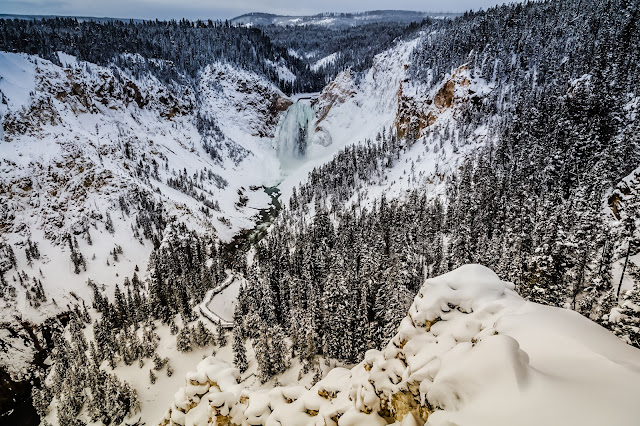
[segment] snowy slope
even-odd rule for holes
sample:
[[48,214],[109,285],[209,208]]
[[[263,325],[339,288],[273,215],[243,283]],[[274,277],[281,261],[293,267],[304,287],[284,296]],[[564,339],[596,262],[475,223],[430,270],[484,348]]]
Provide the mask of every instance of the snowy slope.
[[600,425],[605,424],[636,425],[640,410],[635,401],[640,389],[640,351],[628,346],[594,323],[574,312],[527,302],[516,294],[511,283],[501,281],[490,269],[477,265],[467,265],[442,276],[427,280],[400,326],[397,334],[383,351],[370,350],[363,361],[352,369],[336,368],[313,387],[277,387],[268,392],[248,392],[236,370],[213,356],[202,361],[195,372],[187,375],[187,386],[176,393],[175,401],[165,423],[202,425],[229,421],[233,424],[337,424],[341,425],[376,424],[478,425]]
[[359,190],[359,195],[353,196],[354,200],[359,198],[369,205],[384,192],[387,197],[401,197],[409,190],[416,188],[424,190],[429,197],[437,197],[444,194],[446,176],[452,172],[456,171],[463,161],[472,156],[475,151],[492,141],[485,126],[474,127],[466,137],[461,130],[462,111],[475,102],[480,102],[494,87],[479,77],[471,75],[468,68],[464,65],[448,73],[431,91],[415,85],[409,80],[401,81],[398,93],[398,106],[393,125],[398,139],[414,137],[416,141],[411,147],[407,144],[392,168],[385,171],[385,180]]
[[310,67],[312,71],[317,71],[322,69],[322,68],[332,64],[339,58],[340,54],[339,52],[335,52],[331,54],[322,58],[321,58],[313,63]]
[[[274,185],[279,177],[279,163],[271,144],[278,118],[290,103],[280,90],[261,76],[214,62],[201,73],[197,83],[166,84],[147,74],[134,76],[126,70],[81,62],[61,53],[59,66],[34,56],[0,52],[0,116],[3,131],[0,146],[0,242],[12,246],[18,266],[0,269],[13,289],[0,296],[1,321],[13,321],[15,317],[38,322],[65,309],[68,304],[92,300],[89,279],[107,287],[107,293],[137,268],[142,279],[157,230],[152,222],[147,235],[143,231],[155,213],[161,211],[165,221],[180,220],[199,232],[212,233],[227,241],[241,229],[253,228],[258,209],[268,206],[270,199],[260,187]],[[86,269],[75,274],[66,236],[74,238],[86,262]],[[33,280],[41,280],[47,300],[33,302],[28,288]],[[25,253],[28,239],[37,243],[41,256],[30,264]],[[110,253],[117,246],[123,247],[117,261]],[[131,56],[127,60],[145,62],[143,57]],[[0,265],[6,265],[5,253],[0,253]]]

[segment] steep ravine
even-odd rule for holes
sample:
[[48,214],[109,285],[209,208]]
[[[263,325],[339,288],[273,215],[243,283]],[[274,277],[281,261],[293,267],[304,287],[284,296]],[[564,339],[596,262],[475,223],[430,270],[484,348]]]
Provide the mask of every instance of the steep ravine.
[[[35,329],[28,323],[22,323],[23,329],[32,328],[25,336],[30,336],[33,341],[28,344],[36,348],[29,376],[23,379],[14,379],[6,370],[0,370],[0,425],[13,425],[38,426],[41,420],[32,404],[31,388],[40,386],[40,377],[45,377],[50,367],[46,362],[53,348],[52,327],[65,327],[68,321],[68,314],[63,313],[46,321]],[[311,135],[314,113],[307,98],[293,103],[286,112],[283,112],[274,143],[283,162],[294,159],[301,164],[304,163],[306,146],[310,143],[309,138],[300,136],[308,131]],[[269,207],[257,209],[255,224],[252,228],[243,229],[234,236],[230,242],[223,246],[228,261],[232,262],[245,255],[248,250],[265,236],[269,227],[277,217],[282,207],[278,185],[270,187],[261,187],[270,198]],[[283,146],[288,152],[280,152]],[[43,336],[39,341],[38,335]],[[259,190],[258,186],[252,189]]]
[[57,329],[64,328],[69,320],[69,316],[66,312],[53,317],[38,326],[25,322],[20,323],[31,340],[28,342],[34,346],[35,351],[28,375],[21,379],[14,379],[4,368],[0,370],[0,425],[12,425],[35,426],[40,425],[40,419],[32,403],[31,394],[31,388],[41,386],[41,377],[45,377],[50,366],[46,361],[54,347],[53,334]]

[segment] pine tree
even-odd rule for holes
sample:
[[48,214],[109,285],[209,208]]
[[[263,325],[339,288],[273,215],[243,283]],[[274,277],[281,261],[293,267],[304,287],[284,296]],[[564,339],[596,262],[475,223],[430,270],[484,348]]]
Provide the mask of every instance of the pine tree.
[[253,345],[257,367],[257,375],[261,382],[264,383],[268,381],[273,375],[273,369],[271,363],[270,354],[271,350],[268,339],[267,332],[263,327],[258,333],[258,337],[253,340]]
[[634,346],[640,349],[640,285],[634,285],[631,289],[621,292],[620,300],[617,307],[612,310],[608,318],[608,321],[613,332],[629,344]]
[[226,331],[220,322],[217,327],[217,333],[216,342],[218,346],[223,347],[227,345],[227,338]]
[[176,337],[176,348],[181,352],[188,352],[192,350],[191,329],[187,326],[183,327],[178,333]]
[[205,327],[203,321],[199,320],[193,333],[194,345],[200,347],[206,347],[214,342],[214,337],[209,330]]
[[115,231],[113,222],[111,216],[109,212],[106,212],[105,229],[111,234],[113,234]]
[[232,348],[234,356],[234,365],[242,374],[246,371],[248,367],[245,345],[242,338],[242,334],[240,330],[238,325],[235,325],[233,331],[233,339]]
[[269,360],[272,374],[280,374],[285,372],[289,366],[290,360],[290,352],[287,344],[285,340],[285,336],[283,330],[279,325],[269,330],[270,338],[270,348],[271,348]]

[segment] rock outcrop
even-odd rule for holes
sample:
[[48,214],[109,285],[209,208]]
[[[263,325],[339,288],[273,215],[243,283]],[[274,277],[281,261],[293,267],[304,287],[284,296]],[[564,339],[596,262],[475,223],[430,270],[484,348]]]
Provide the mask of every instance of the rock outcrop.
[[469,76],[468,66],[464,65],[455,70],[452,75],[446,78],[438,88],[432,93],[424,96],[405,89],[401,83],[398,93],[398,108],[395,123],[398,137],[403,138],[408,136],[417,139],[422,135],[424,129],[435,124],[439,118],[447,114],[456,120],[466,108],[474,108],[478,106],[490,88],[483,80]]

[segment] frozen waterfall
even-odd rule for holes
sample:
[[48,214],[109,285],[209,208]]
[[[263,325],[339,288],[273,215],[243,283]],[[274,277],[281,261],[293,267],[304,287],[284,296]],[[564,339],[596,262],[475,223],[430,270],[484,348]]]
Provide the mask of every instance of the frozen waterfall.
[[290,169],[306,157],[307,151],[311,142],[314,130],[313,123],[315,118],[315,114],[309,99],[299,99],[289,107],[280,121],[276,130],[275,147],[283,169]]

